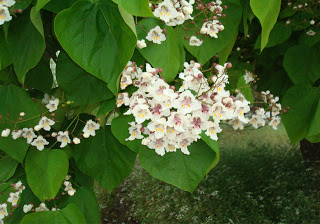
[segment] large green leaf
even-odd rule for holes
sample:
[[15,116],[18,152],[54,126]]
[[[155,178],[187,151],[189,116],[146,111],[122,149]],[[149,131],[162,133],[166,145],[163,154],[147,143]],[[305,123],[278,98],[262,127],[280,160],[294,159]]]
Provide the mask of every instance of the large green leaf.
[[35,9],[33,8],[30,13],[25,12],[17,16],[17,18],[11,21],[8,32],[7,41],[9,49],[14,66],[15,71],[20,82],[24,83],[26,73],[37,65],[41,58],[44,52],[46,46],[43,31],[41,17],[40,13],[35,13]]
[[151,42],[147,43],[147,47],[139,50],[142,56],[154,67],[162,68],[163,70],[162,76],[168,81],[173,81],[178,73],[181,63],[181,51],[177,37],[172,27],[166,26],[165,24],[154,18],[146,18],[141,21],[137,27],[137,33],[139,41],[146,38],[148,32],[153,28],[157,26],[161,27],[163,29],[165,28],[167,33],[166,40],[159,44],[155,44]]
[[116,95],[118,85],[117,81],[120,74],[133,54],[136,43],[136,37],[131,29],[122,18],[117,5],[109,0],[98,0],[93,2],[85,1],[78,1],[70,8],[61,12],[56,16],[55,23],[55,32],[60,43],[72,59],[83,68],[90,73],[99,78],[107,83],[110,90]]
[[13,176],[17,167],[18,163],[19,162],[9,157],[5,157],[0,159],[0,171],[1,169],[0,176],[0,182],[4,182],[6,181]]
[[87,224],[99,224],[100,222],[99,205],[97,201],[95,193],[91,190],[88,189],[84,187],[80,187],[82,188],[77,188],[76,191],[75,195],[71,197],[65,197],[59,205],[62,208],[71,203],[75,204],[83,214]]
[[[1,131],[7,128],[11,129],[11,131],[15,129],[21,129],[27,127],[32,127],[39,123],[39,118],[36,117],[40,114],[35,103],[24,90],[14,85],[10,85],[6,86],[0,85],[0,113],[2,116],[0,123],[0,129]],[[22,163],[25,157],[27,150],[29,147],[25,139],[20,139],[13,140],[11,135],[6,138],[0,137],[0,149],[5,152],[11,157],[16,160]],[[22,121],[18,120],[20,112],[25,112],[26,115],[24,116]]]
[[52,12],[57,14],[65,9],[69,8],[70,7],[76,2],[79,0],[52,0],[54,1],[50,1],[42,8],[44,9]]
[[153,14],[149,6],[149,0],[112,0],[116,3],[120,5],[125,9],[131,14],[135,16],[144,17],[153,16]]
[[189,146],[190,155],[185,155],[179,149],[177,152],[167,153],[163,156],[159,156],[155,151],[144,146],[141,147],[139,153],[139,160],[143,168],[149,172],[153,176],[167,183],[171,184],[189,192],[193,192],[203,178],[215,164],[216,158],[219,155],[213,150],[202,140],[198,140],[198,141]]
[[244,76],[241,76],[238,81],[237,85],[237,89],[241,92],[246,99],[247,100],[251,102],[252,104],[254,101],[253,96],[251,88],[250,83],[248,83],[246,84]]
[[5,37],[3,29],[0,29],[0,70],[1,70],[12,64],[12,60],[10,55],[7,43],[5,39]]
[[36,10],[37,12],[41,10],[44,6],[50,2],[52,0],[37,0]]
[[281,0],[250,0],[250,5],[253,12],[256,15],[260,22],[262,28],[261,41],[261,51],[264,49],[268,42],[269,35],[275,24],[277,20],[278,16],[280,12],[281,2]]
[[[193,35],[195,35],[196,26],[191,24],[188,22],[183,24],[184,27],[191,29],[186,31],[182,26],[178,26],[175,30],[178,35],[178,39],[183,43],[185,47],[193,56],[197,58],[198,62],[204,64],[209,61],[212,57],[222,50],[233,40],[235,35],[238,30],[238,27],[241,21],[242,15],[242,8],[240,4],[240,0],[223,0],[223,5],[227,5],[228,9],[222,12],[226,14],[226,18],[219,18],[219,19],[226,29],[218,33],[218,37],[217,39],[207,36],[196,35],[200,39],[204,39],[203,43],[200,47],[194,46],[190,46],[189,41],[184,39],[186,35],[190,38]],[[195,21],[198,27],[202,27],[204,17],[199,16]]]
[[130,137],[129,130],[130,125],[127,123],[135,121],[134,117],[132,115],[128,116],[126,116],[120,115],[119,117],[115,118],[112,120],[111,129],[113,134],[118,140],[121,144],[125,145],[135,152],[138,153],[139,150],[141,145],[141,140],[135,139],[137,140],[131,141],[126,141],[126,139]]
[[109,190],[113,189],[125,179],[131,172],[136,159],[136,153],[133,152],[127,147],[118,142],[118,141],[113,135],[109,126],[101,130],[97,131],[96,136],[87,139],[83,139],[81,144],[75,146],[74,155],[78,168],[84,173],[95,178],[99,182],[101,186],[105,187]]
[[20,1],[16,1],[15,5],[14,3],[14,8],[16,9],[20,9],[25,10],[32,2],[32,0],[18,0]]
[[283,64],[291,80],[296,84],[312,84],[317,81],[320,77],[320,65],[319,61],[320,57],[320,44],[313,47],[309,47],[305,45],[299,45],[289,48],[285,55]]
[[86,222],[81,212],[77,206],[73,204],[69,204],[67,207],[61,210],[55,211],[48,211],[36,212],[28,214],[24,217],[20,223],[21,224],[86,224]]
[[218,164],[220,157],[219,146],[219,142],[211,139],[211,138],[204,133],[204,130],[201,134],[201,139],[205,142],[206,142],[209,147],[216,153],[216,155],[213,161],[212,162],[210,167],[208,168],[207,173],[209,173],[211,169],[212,169]]
[[59,87],[63,89],[68,100],[74,101],[73,106],[77,106],[93,104],[112,98],[114,96],[108,88],[106,83],[89,74],[71,60],[71,58],[64,52],[60,52],[57,63],[56,75]]
[[44,149],[42,152],[32,147],[26,158],[25,168],[28,184],[35,195],[42,201],[54,198],[57,194],[68,172],[69,166],[68,158],[65,152],[61,150]]
[[226,63],[231,52],[235,44],[238,34],[238,32],[236,32],[233,39],[230,41],[228,45],[219,52],[219,64],[221,64],[222,65]]
[[319,89],[303,85],[296,85],[289,89],[286,93],[283,99],[282,103],[283,107],[289,106],[290,108],[287,113],[282,114],[282,120],[285,126],[287,132],[293,145],[294,144],[305,138],[314,136],[320,134],[320,93]]

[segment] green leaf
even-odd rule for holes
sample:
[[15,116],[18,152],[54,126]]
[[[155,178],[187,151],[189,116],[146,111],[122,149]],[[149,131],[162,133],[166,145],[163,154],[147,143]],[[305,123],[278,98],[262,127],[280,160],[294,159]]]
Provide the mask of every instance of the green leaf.
[[12,64],[12,61],[8,47],[5,37],[3,29],[0,29],[0,70],[1,70]]
[[[218,33],[218,38],[216,39],[207,35],[203,37],[202,35],[196,35],[194,29],[198,29],[198,27],[202,27],[203,21],[205,17],[201,15],[199,19],[195,20],[196,26],[188,22],[183,24],[186,28],[192,29],[186,31],[182,26],[178,26],[175,30],[177,32],[178,38],[184,45],[187,50],[195,57],[196,57],[198,62],[204,65],[206,63],[215,55],[222,50],[233,40],[235,35],[238,30],[238,27],[241,21],[242,15],[242,8],[240,4],[240,0],[223,0],[222,4],[227,6],[229,8],[222,12],[226,14],[226,18],[219,18],[222,24],[225,28],[224,30]],[[198,47],[196,46],[190,46],[189,41],[184,39],[187,35],[189,38],[194,35],[201,39],[205,39],[202,45]]]
[[85,71],[71,60],[71,59],[63,50],[59,55],[57,63],[56,74],[57,80],[59,87],[63,89],[68,100],[74,102],[71,106],[79,106],[93,104],[112,98],[114,96],[107,86],[104,82],[91,75]]
[[284,108],[285,107],[289,106],[290,108],[287,113],[282,114],[282,120],[292,144],[294,144],[305,138],[314,136],[320,134],[320,93],[319,89],[304,85],[296,85],[288,90],[283,98],[282,104]]
[[231,52],[235,44],[238,34],[238,32],[236,32],[234,37],[226,47],[222,49],[219,53],[219,64],[223,65],[224,64],[226,63]]
[[16,1],[15,5],[14,3],[14,8],[16,9],[20,9],[25,10],[32,2],[32,0],[18,0],[20,1]]
[[35,148],[31,148],[26,158],[25,166],[28,184],[35,195],[42,201],[54,198],[57,194],[68,172],[69,166],[68,158],[65,152],[60,150],[44,149],[43,151],[39,151]]
[[261,41],[261,51],[264,49],[268,42],[269,35],[271,31],[276,23],[280,10],[281,4],[281,0],[250,0],[250,5],[253,12],[259,20],[262,28]]
[[135,35],[123,19],[116,4],[108,0],[98,0],[94,2],[84,1],[78,1],[70,8],[61,12],[56,16],[55,23],[55,33],[60,43],[72,59],[74,61],[91,74],[104,81],[108,84],[109,89],[116,95],[117,91],[117,80],[132,55],[137,42]]
[[74,157],[77,165],[80,170],[84,173],[95,178],[101,186],[105,187],[109,190],[113,189],[123,181],[131,172],[136,159],[136,153],[132,152],[129,148],[119,143],[117,139],[113,135],[109,126],[101,130],[97,131],[96,135],[97,136],[82,140],[81,144],[75,146],[74,153]]
[[209,147],[203,140],[199,140],[188,147],[191,155],[185,155],[179,150],[176,152],[166,153],[163,157],[155,153],[155,151],[144,146],[141,147],[139,153],[139,160],[143,168],[149,172],[152,176],[172,185],[176,186],[183,190],[193,192],[206,174],[207,174],[215,162],[217,156],[218,156],[216,152]]
[[44,9],[52,12],[56,14],[57,14],[62,11],[69,8],[70,7],[76,2],[79,0],[53,0],[55,1],[50,1],[42,8]]
[[253,96],[251,88],[250,83],[246,84],[244,76],[241,76],[238,81],[237,85],[237,89],[240,90],[240,91],[245,98],[252,103],[254,102]]
[[207,173],[209,173],[211,169],[212,169],[218,164],[220,156],[219,147],[219,142],[214,140],[213,140],[203,132],[202,134],[201,132],[201,139],[205,142],[206,142],[209,147],[216,153],[215,159],[213,160],[211,165],[208,169]]
[[72,203],[76,205],[82,213],[85,219],[87,224],[98,224],[100,223],[100,219],[99,206],[96,197],[95,193],[91,190],[88,189],[84,187],[80,187],[82,188],[77,188],[76,191],[75,195],[71,197],[65,197],[63,201],[59,204],[59,207],[64,207],[68,204]]
[[136,32],[136,28],[133,16],[129,13],[120,5],[119,4],[118,8],[121,15],[124,20],[128,26],[129,26],[136,36],[137,36]]
[[17,167],[18,163],[19,162],[9,157],[4,157],[0,159],[0,171],[1,169],[0,176],[0,182],[4,182],[6,181],[13,176]]
[[153,14],[149,6],[149,0],[113,0],[113,1],[121,6],[125,9],[131,14],[135,16],[144,17],[153,17]]
[[166,40],[160,44],[155,44],[151,42],[147,42],[147,47],[139,50],[142,56],[154,67],[162,68],[163,70],[162,76],[169,82],[173,81],[178,73],[180,67],[181,61],[181,51],[177,37],[172,27],[167,26],[163,23],[161,23],[158,19],[152,18],[146,18],[139,22],[139,25],[137,25],[137,33],[139,41],[146,38],[148,32],[153,28],[157,26],[161,27],[163,29],[165,28],[167,33]]
[[86,222],[81,212],[77,206],[73,204],[69,204],[68,206],[61,210],[55,211],[48,211],[36,212],[28,214],[24,217],[20,223],[21,224],[74,224],[86,224]]
[[98,115],[103,115],[105,116],[110,112],[116,108],[116,101],[115,97],[113,98],[112,98],[102,102],[100,105],[99,111],[98,111],[97,115],[100,116]]
[[141,145],[141,140],[135,139],[137,140],[131,141],[126,141],[126,139],[130,137],[129,130],[130,125],[127,123],[135,121],[134,117],[131,114],[130,116],[124,115],[120,115],[120,116],[113,119],[111,125],[111,129],[113,134],[121,144],[125,145],[135,152],[138,153]]
[[[12,131],[16,129],[21,129],[27,127],[32,127],[38,124],[39,120],[36,116],[40,115],[36,104],[24,90],[14,85],[10,85],[6,86],[0,85],[0,114],[2,115],[2,119],[0,121],[0,129],[1,131],[8,128]],[[29,147],[25,139],[21,139],[21,138],[14,140],[11,135],[6,138],[2,137],[0,139],[0,149],[5,152],[11,157],[16,160],[22,163],[25,157],[27,151]],[[26,113],[22,121],[18,121],[20,111]]]
[[18,15],[16,19],[12,20],[9,27],[7,41],[9,49],[14,66],[15,71],[20,82],[24,83],[26,73],[37,65],[41,58],[44,52],[46,46],[43,33],[38,30],[43,31],[40,13],[34,13],[34,9],[32,9],[30,15],[26,11],[20,15]]
[[36,10],[37,12],[41,10],[44,6],[50,2],[52,0],[37,0]]
[[26,75],[25,80],[25,86],[30,89],[33,88],[43,92],[48,92],[52,89],[53,83],[53,77],[49,64],[49,58],[47,57],[42,57],[42,58],[35,68],[31,69]]
[[[279,22],[277,23],[276,23],[270,34],[267,45],[264,47],[272,47],[282,43],[289,39],[292,33],[292,28],[291,26],[287,26],[285,23]],[[259,35],[255,44],[254,49],[260,49],[261,45],[261,35]]]
[[298,45],[288,49],[285,55],[283,65],[287,72],[291,80],[296,84],[309,84],[311,85],[317,81],[320,77],[320,65],[319,61],[320,57],[320,45],[314,46],[315,47],[310,47],[303,45]]

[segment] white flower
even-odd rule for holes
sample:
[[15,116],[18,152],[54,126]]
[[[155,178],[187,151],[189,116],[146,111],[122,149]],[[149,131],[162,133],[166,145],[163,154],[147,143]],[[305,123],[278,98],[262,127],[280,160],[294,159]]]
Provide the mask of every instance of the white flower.
[[160,44],[161,44],[161,42],[166,40],[166,36],[162,33],[164,31],[158,26],[154,27],[156,28],[151,29],[147,35],[146,39],[153,42],[153,43]]
[[286,21],[286,25],[288,25],[292,22],[291,21],[290,19]]
[[57,110],[59,103],[59,99],[57,98],[53,100],[50,100],[48,104],[47,103],[46,108],[50,111],[48,112],[52,112],[56,110]]
[[44,139],[43,136],[39,135],[41,136],[36,137],[38,138],[34,140],[31,144],[32,146],[36,146],[39,151],[42,151],[44,148],[44,146],[49,144],[49,142]]
[[73,143],[76,144],[80,144],[80,139],[76,137],[74,138],[73,139]]
[[42,211],[48,211],[50,210],[46,207],[45,203],[42,203],[38,206],[40,207],[35,208],[36,213],[37,212]]
[[314,25],[315,23],[314,19],[313,21],[312,19],[310,22],[311,25]]
[[7,208],[7,204],[5,203],[1,204],[0,205],[0,219],[1,221],[4,217],[8,216]]
[[1,134],[1,137],[8,137],[10,134],[11,130],[7,128],[8,129],[3,130]]
[[35,131],[39,131],[43,128],[39,125],[36,125],[34,128]]
[[67,181],[64,181],[65,189],[63,190],[67,191],[67,192],[69,196],[73,196],[74,195],[76,191],[72,186],[71,182]]
[[29,128],[28,130],[28,128],[24,128],[23,131],[23,132],[22,136],[27,139],[27,143],[30,144],[33,140],[33,139],[37,137],[33,131],[33,128]]
[[271,126],[273,126],[271,127],[275,130],[277,130],[277,127],[280,123],[280,119],[281,121],[280,117],[273,117],[269,124]]
[[132,84],[132,79],[131,75],[123,74],[122,74],[120,82],[120,86],[121,90],[124,90],[127,86]]
[[244,78],[247,85],[250,81],[251,82],[254,81],[254,77],[253,73],[252,73],[249,71],[248,70],[245,74]]
[[214,141],[218,140],[218,138],[217,134],[221,132],[222,130],[219,126],[219,125],[216,121],[215,123],[211,122],[210,121],[209,127],[205,133],[208,136],[213,140],[216,140]]
[[87,132],[83,134],[84,139],[85,138],[89,138],[90,137],[90,133]]
[[149,106],[145,104],[140,104],[136,106],[135,106],[133,110],[132,109],[132,114],[134,115],[136,122],[140,124],[147,120],[151,118],[152,116],[151,112],[149,110]]
[[315,32],[314,31],[310,29],[306,34],[310,36],[313,36],[317,33]]
[[141,49],[142,49],[146,47],[147,47],[146,43],[144,39],[140,40],[138,40],[137,43],[137,47]]
[[177,108],[177,111],[180,113],[185,114],[190,113],[197,110],[201,109],[201,105],[198,100],[196,100],[194,95],[188,90],[185,91],[179,95],[179,98],[174,102],[173,107]]
[[168,22],[172,19],[176,17],[178,12],[177,11],[176,9],[170,1],[171,0],[166,0],[164,1],[158,5],[154,12],[154,15],[167,23]]
[[195,36],[191,36],[189,44],[191,45],[189,46],[201,46],[203,42],[204,41],[200,40]]
[[134,122],[129,122],[130,128],[129,126],[129,131],[130,137],[125,140],[128,141],[132,141],[136,139],[142,139],[143,137],[142,133],[141,135],[141,130],[143,127],[143,125],[141,124],[137,124]]
[[55,97],[47,94],[46,92],[44,95],[44,98],[42,99],[42,103],[47,104],[52,100],[55,100]]
[[[42,128],[47,131],[50,131],[51,130],[51,126],[55,124],[55,122],[54,121],[50,119],[45,116],[44,117],[43,116],[39,122],[40,129]],[[36,125],[35,129],[36,131],[36,127],[39,128]]]
[[23,132],[22,130],[16,130],[11,133],[12,135],[12,137],[15,141],[16,139],[21,137]]
[[126,92],[124,93],[118,93],[117,98],[117,99],[116,103],[117,107],[121,107],[124,103],[125,106],[128,106],[130,102],[129,95],[130,94]]
[[[88,120],[83,130],[84,134],[88,133],[87,134],[87,135],[89,134],[88,138],[91,134],[91,136],[95,136],[96,135],[95,131],[98,130],[99,130],[100,126],[99,124],[94,122],[95,121],[89,120]],[[86,137],[85,134],[84,137]]]
[[19,193],[23,193],[22,192],[25,188],[25,186],[23,186],[21,181],[18,182],[13,185],[14,189],[19,191]]
[[27,213],[32,210],[32,209],[34,205],[32,204],[27,205],[27,204],[23,206],[23,209],[24,213]]
[[59,131],[58,134],[57,141],[60,142],[61,142],[60,148],[63,148],[64,147],[71,142],[71,141],[69,137],[68,131],[62,132],[63,131]]
[[8,197],[7,202],[8,202],[12,203],[12,207],[13,206],[17,205],[17,201],[18,202],[20,197],[18,196],[20,196],[20,192],[12,193],[12,191],[9,195],[9,199]]
[[22,117],[26,115],[26,113],[25,112],[21,112],[18,114]]
[[235,130],[243,130],[244,128],[243,124],[238,118],[234,118],[236,119],[229,121],[229,123],[233,128]]
[[15,0],[1,0],[0,3],[1,6],[11,7],[12,6],[16,3]]
[[1,5],[0,8],[0,25],[4,24],[4,22],[9,21],[12,19],[12,18],[7,7]]

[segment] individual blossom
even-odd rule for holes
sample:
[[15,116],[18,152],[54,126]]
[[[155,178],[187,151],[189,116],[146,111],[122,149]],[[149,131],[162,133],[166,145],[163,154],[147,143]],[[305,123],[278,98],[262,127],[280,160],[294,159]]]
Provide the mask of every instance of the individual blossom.
[[147,47],[146,43],[144,39],[140,40],[138,40],[137,43],[137,47],[141,49],[142,49],[146,47]]
[[271,121],[269,123],[270,127],[271,125],[273,129],[276,130],[277,130],[277,127],[280,123],[281,118],[279,117],[273,117]]
[[71,140],[70,140],[68,131],[62,132],[63,131],[59,131],[58,134],[57,141],[60,142],[61,142],[60,148],[62,148],[66,146],[67,144],[71,143]]
[[129,134],[130,134],[129,138],[126,139],[126,141],[132,141],[136,139],[142,139],[143,137],[142,133],[141,135],[141,130],[143,127],[143,125],[142,124],[138,124],[135,122],[129,122],[130,127],[129,128]]
[[312,25],[316,24],[315,23],[315,20],[311,20],[310,23]]
[[310,36],[313,36],[317,33],[315,32],[314,31],[310,29],[308,32],[305,33]]
[[49,142],[44,139],[43,136],[39,135],[41,136],[39,136],[34,140],[33,141],[31,144],[32,146],[36,146],[39,151],[42,151],[44,148],[44,146],[49,144]]
[[86,134],[86,137],[88,134],[88,138],[91,134],[91,136],[95,136],[96,135],[95,131],[100,129],[100,125],[99,124],[95,122],[90,119],[91,120],[88,120],[83,130],[84,134]]
[[169,0],[164,0],[163,2],[159,4],[157,8],[155,9],[154,14],[154,15],[167,23],[172,19],[176,17],[178,13],[176,9],[173,5],[171,1]]
[[39,206],[40,207],[35,208],[36,213],[37,212],[42,211],[48,211],[50,210],[46,207],[45,203],[42,202]]
[[53,100],[50,100],[48,104],[47,103],[46,108],[50,111],[48,112],[52,112],[56,110],[57,110],[59,103],[59,99],[57,98]]
[[133,83],[132,81],[132,77],[130,75],[124,74],[121,76],[120,82],[120,86],[121,90],[124,90],[125,88]]
[[8,216],[7,208],[7,204],[5,203],[1,204],[0,205],[0,220],[4,219],[4,217]]
[[237,118],[233,119],[235,120],[230,120],[229,123],[231,125],[234,130],[243,130],[244,128],[243,122],[241,121]]
[[3,25],[4,23],[5,22],[10,21],[12,18],[9,12],[8,7],[1,5],[0,6],[0,25]]
[[[39,125],[40,129],[42,128],[47,131],[50,131],[51,130],[51,126],[55,124],[55,122],[54,121],[50,119],[45,116],[41,118],[39,122]],[[36,131],[36,128],[35,129]]]
[[195,36],[191,36],[189,44],[191,45],[189,46],[201,46],[203,42],[203,41],[199,39]]
[[30,144],[32,144],[30,143],[34,140],[33,139],[37,137],[37,134],[36,136],[33,130],[33,128],[25,128],[24,127],[22,136],[27,139],[27,143]]
[[162,44],[160,43],[166,40],[166,36],[162,33],[164,31],[158,26],[154,27],[156,28],[151,29],[147,35],[146,39],[153,42],[153,43],[160,44]]
[[80,142],[81,142],[79,138],[75,137],[76,138],[72,138],[74,139],[72,140],[74,144],[80,144]]
[[12,207],[13,206],[17,205],[17,203],[19,200],[20,196],[20,192],[14,192],[16,193],[11,192],[9,195],[9,199],[8,197],[7,202],[8,202],[12,203]]
[[8,137],[10,134],[11,130],[7,128],[8,129],[3,130],[1,134],[1,137]]
[[257,129],[261,126],[265,126],[265,121],[263,117],[258,115],[252,115],[252,117],[249,122],[253,127]]
[[32,209],[34,205],[32,204],[27,204],[23,206],[23,212],[26,213],[30,212]]
[[128,106],[130,102],[129,95],[130,94],[126,92],[124,93],[118,93],[117,98],[117,99],[116,103],[117,107],[121,107],[123,105]]
[[218,126],[220,125],[216,122],[209,122],[208,128],[206,132],[204,133],[208,136],[213,140],[217,141],[218,139],[218,138],[217,134],[221,132],[223,130]]
[[[152,115],[149,109],[149,106],[145,104],[137,104],[132,111],[132,113],[135,118],[136,122],[140,124],[147,120],[151,119]],[[126,113],[125,114],[126,116]]]
[[10,6],[12,6],[16,3],[15,0],[1,0],[0,2],[0,6],[12,7]]
[[46,93],[45,92],[44,97],[41,102],[44,104],[50,104],[48,103],[52,100],[55,100],[55,97],[50,95]]
[[179,95],[179,98],[174,102],[173,107],[177,108],[177,112],[184,114],[190,113],[197,110],[201,109],[201,105],[199,101],[196,100],[194,95],[188,90],[185,91]]
[[64,181],[65,189],[64,189],[68,194],[69,196],[73,196],[74,195],[76,191],[72,186],[71,182],[70,182],[66,180]]
[[19,138],[22,136],[23,130],[16,130],[11,133],[12,135],[12,137],[15,141],[18,137]]
[[252,72],[248,71],[247,70],[244,77],[246,84],[247,84],[253,81],[254,81],[254,76]]
[[17,190],[19,193],[23,193],[21,192],[25,189],[25,185],[24,187],[21,181],[18,182],[12,185],[15,190]]

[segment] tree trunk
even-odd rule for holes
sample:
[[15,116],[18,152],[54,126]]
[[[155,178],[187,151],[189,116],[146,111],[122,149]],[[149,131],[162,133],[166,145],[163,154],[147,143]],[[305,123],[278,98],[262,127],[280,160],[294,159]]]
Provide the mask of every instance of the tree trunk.
[[320,143],[311,143],[305,139],[303,139],[300,143],[300,150],[303,156],[305,163],[306,161],[306,166],[315,165],[320,166]]

